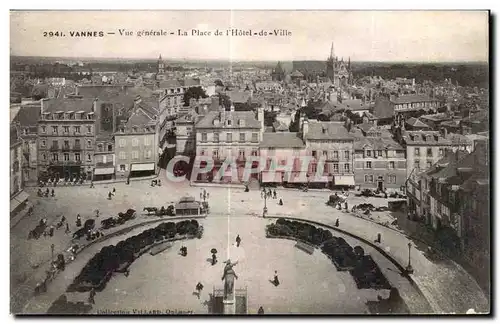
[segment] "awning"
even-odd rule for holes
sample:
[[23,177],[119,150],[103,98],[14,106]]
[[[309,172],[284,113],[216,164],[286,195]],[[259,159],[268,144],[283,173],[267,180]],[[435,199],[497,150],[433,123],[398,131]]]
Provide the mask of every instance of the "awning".
[[334,185],[338,185],[353,186],[355,185],[354,176],[350,175],[351,176],[334,176]]
[[132,164],[131,171],[154,171],[155,169],[155,163],[140,163],[136,164]]
[[114,167],[109,167],[111,168],[96,168],[94,171],[94,175],[99,175],[114,174],[115,170]]
[[24,191],[22,191],[10,200],[10,211],[11,213],[23,203],[26,202],[29,197],[29,194]]

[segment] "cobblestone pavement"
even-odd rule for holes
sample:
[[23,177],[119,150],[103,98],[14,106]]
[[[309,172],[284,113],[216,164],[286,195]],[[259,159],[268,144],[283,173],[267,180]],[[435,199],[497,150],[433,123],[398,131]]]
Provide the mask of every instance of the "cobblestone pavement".
[[[139,212],[146,206],[165,207],[186,195],[191,195],[198,199],[203,188],[189,186],[188,182],[178,183],[167,182],[162,174],[162,187],[151,187],[149,181],[133,182],[129,185],[122,183],[99,185],[92,189],[85,187],[74,187],[56,188],[56,198],[31,198],[35,205],[35,212],[33,216],[27,217],[11,230],[11,252],[11,278],[11,291],[17,289],[26,290],[26,282],[38,269],[32,268],[50,259],[50,244],[54,244],[56,253],[69,245],[70,238],[64,234],[64,229],[56,230],[56,235],[51,238],[42,238],[36,241],[26,241],[28,230],[34,228],[41,217],[47,217],[49,222],[55,222],[62,213],[67,216],[73,231],[77,212],[81,214],[83,219],[93,217],[96,207],[100,210],[101,218],[115,216],[120,211],[124,212],[128,208],[134,208]],[[297,190],[277,190],[278,198],[283,198],[284,205],[280,206],[277,199],[267,199],[268,214],[304,218],[332,225],[338,217],[340,224],[340,228],[366,239],[374,240],[378,232],[383,236],[381,246],[399,262],[405,265],[408,261],[408,238],[403,234],[372,222],[354,216],[326,205],[330,191],[316,191],[304,192]],[[415,271],[413,278],[429,301],[435,312],[455,312],[462,313],[471,308],[482,311],[488,310],[488,301],[473,278],[455,263],[447,260],[439,261],[428,260],[422,251],[412,248],[411,253],[411,262]],[[264,201],[256,189],[245,193],[243,189],[235,188],[210,187],[206,189],[209,194],[210,213],[209,217],[224,216],[231,218],[246,218],[250,215],[261,216]],[[367,202],[377,206],[386,205],[387,200],[379,198],[363,198],[350,195],[348,199],[349,208],[355,204]],[[117,192],[111,201],[107,199],[107,194],[115,187]],[[30,188],[31,192],[31,197],[36,197],[36,188]],[[148,216],[139,216],[137,223]]]
[[[215,216],[199,222],[204,226],[203,238],[174,243],[172,248],[155,256],[145,254],[131,265],[129,278],[119,274],[114,275],[103,291],[96,295],[96,305],[91,312],[98,313],[104,311],[165,310],[192,311],[196,313],[208,313],[207,302],[213,288],[223,288],[221,278],[224,260],[229,257],[233,262],[239,261],[235,268],[238,277],[236,288],[248,288],[248,313],[256,313],[261,305],[267,313],[356,313],[360,314],[368,312],[367,301],[377,301],[377,296],[388,298],[387,290],[357,289],[353,279],[348,272],[337,272],[331,261],[317,249],[312,256],[295,248],[293,240],[265,239],[265,226],[272,221],[261,218]],[[128,236],[137,234],[149,226],[95,245],[82,253],[75,262],[69,265],[65,276],[57,277],[49,287],[48,292],[31,300],[25,308],[26,312],[45,312],[53,301],[62,293],[86,262],[105,245],[114,244]],[[372,248],[349,237],[344,237],[352,246],[360,245],[373,257],[392,285],[396,286],[413,312],[429,311],[425,301],[405,278],[400,276],[395,266]],[[211,248],[218,248],[220,262],[214,267],[208,261]],[[89,293],[69,293],[67,298],[71,301],[86,301]],[[202,282],[205,287],[199,299],[193,293],[196,282]],[[281,285],[275,288],[270,282],[275,270],[279,273]],[[188,257],[182,257],[177,253],[181,245],[188,247]],[[234,240],[238,233],[242,239],[241,247],[235,247]]]

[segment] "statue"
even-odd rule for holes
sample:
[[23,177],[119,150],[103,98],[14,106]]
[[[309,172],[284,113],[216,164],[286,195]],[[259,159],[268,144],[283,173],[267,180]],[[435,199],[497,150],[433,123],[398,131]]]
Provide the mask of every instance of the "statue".
[[237,263],[238,262],[232,263],[231,260],[227,260],[224,268],[224,272],[221,280],[225,280],[224,289],[224,300],[232,300],[233,298],[234,284],[234,278],[238,279],[238,277],[233,269],[233,268]]

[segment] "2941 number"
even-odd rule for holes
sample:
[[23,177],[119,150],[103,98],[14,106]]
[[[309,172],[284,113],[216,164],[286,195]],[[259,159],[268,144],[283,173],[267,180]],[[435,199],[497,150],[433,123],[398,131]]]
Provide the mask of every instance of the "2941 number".
[[57,31],[53,32],[55,31],[52,31],[48,32],[43,32],[43,36],[46,37],[63,37],[65,36],[63,32]]

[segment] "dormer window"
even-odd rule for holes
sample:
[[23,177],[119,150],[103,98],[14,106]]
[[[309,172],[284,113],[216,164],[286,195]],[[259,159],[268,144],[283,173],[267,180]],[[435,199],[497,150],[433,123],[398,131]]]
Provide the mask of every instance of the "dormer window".
[[238,125],[241,126],[245,126],[245,123],[243,119],[241,119],[238,121]]
[[137,132],[137,126],[133,126],[132,130],[134,131],[132,132]]
[[326,128],[322,128],[322,133],[325,134],[326,134]]

